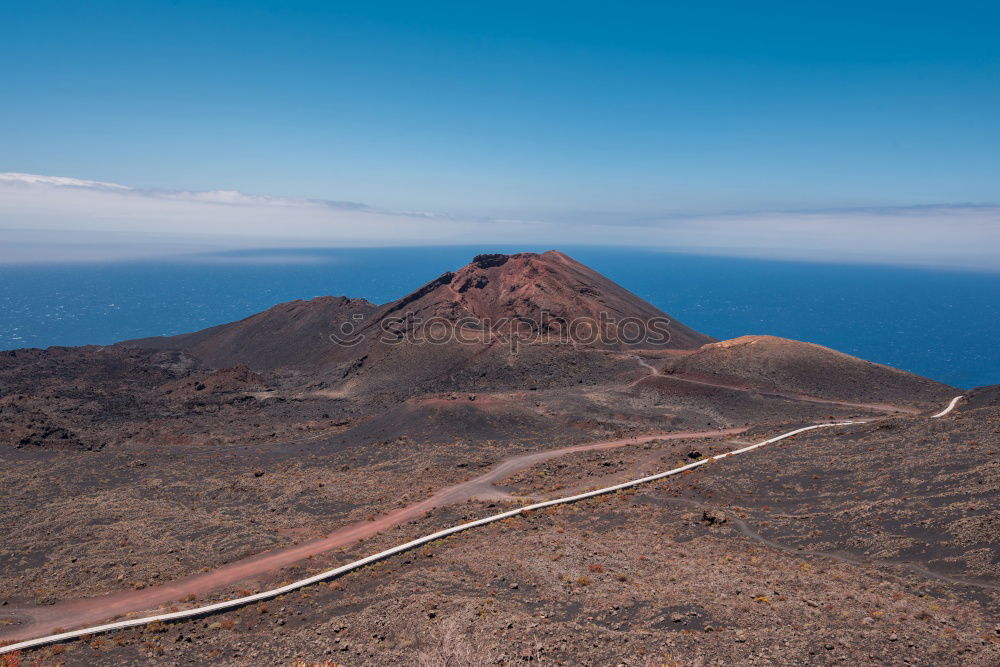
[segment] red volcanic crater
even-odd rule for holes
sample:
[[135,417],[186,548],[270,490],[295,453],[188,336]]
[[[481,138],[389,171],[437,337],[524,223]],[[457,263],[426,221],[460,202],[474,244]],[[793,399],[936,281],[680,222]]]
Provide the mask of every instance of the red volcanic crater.
[[495,254],[479,255],[468,265],[455,272],[448,272],[403,299],[382,307],[374,316],[379,320],[407,315],[422,322],[433,320],[454,323],[473,329],[481,328],[519,334],[530,340],[566,342],[604,347],[647,349],[684,349],[695,348],[715,340],[679,323],[665,313],[607,278],[560,252],[554,250],[543,253]]

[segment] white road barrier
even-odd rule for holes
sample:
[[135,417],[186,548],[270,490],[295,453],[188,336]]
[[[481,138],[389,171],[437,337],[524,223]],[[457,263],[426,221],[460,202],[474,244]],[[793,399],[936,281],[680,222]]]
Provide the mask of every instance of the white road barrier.
[[[804,432],[816,429],[867,423],[866,419],[818,424],[799,428],[743,448],[699,460],[671,470],[608,487],[571,496],[536,503],[452,527],[430,534],[341,566],[280,587],[250,595],[199,607],[173,612],[126,620],[45,636],[0,647],[0,654],[105,632],[148,624],[154,622],[165,622],[201,616],[273,598],[328,579],[334,578],[391,556],[457,533],[532,511],[556,505],[570,503],[648,483],[691,470],[714,461],[745,453]],[[961,396],[954,398],[945,410],[931,417],[935,418],[945,415],[954,408]]]
[[936,414],[931,416],[931,418],[939,418],[944,416],[951,412],[955,408],[957,404],[963,397],[962,395],[953,398],[946,408],[940,412]]

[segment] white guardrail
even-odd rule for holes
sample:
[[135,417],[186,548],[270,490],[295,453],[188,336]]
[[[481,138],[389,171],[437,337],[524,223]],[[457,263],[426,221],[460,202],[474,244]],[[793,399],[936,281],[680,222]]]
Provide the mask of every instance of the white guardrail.
[[[0,647],[0,654],[105,632],[148,624],[154,622],[165,622],[201,616],[273,598],[304,587],[351,572],[364,566],[450,535],[532,511],[556,505],[570,503],[644,484],[678,474],[727,457],[738,455],[810,430],[832,427],[867,423],[866,419],[818,424],[799,428],[743,448],[699,460],[671,470],[615,485],[575,495],[532,504],[438,531],[341,566],[283,586],[254,594],[212,604],[179,611],[120,621],[36,638]],[[953,398],[946,409],[931,417],[936,418],[948,414],[962,397]]]
[[931,418],[939,418],[944,416],[951,412],[955,408],[957,404],[963,397],[962,395],[953,398],[947,406],[940,412],[931,416]]

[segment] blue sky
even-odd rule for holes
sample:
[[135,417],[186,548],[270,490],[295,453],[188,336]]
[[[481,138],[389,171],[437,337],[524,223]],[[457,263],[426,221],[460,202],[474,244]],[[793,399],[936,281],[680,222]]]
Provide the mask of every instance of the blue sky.
[[[133,188],[178,191],[231,190],[289,198],[362,202],[379,209],[469,218],[540,220],[559,225],[645,225],[657,220],[738,212],[842,210],[1000,202],[1000,5],[994,2],[682,3],[536,2],[236,2],[62,1],[6,3],[0,23],[0,62],[4,62],[0,110],[0,170],[125,184]],[[0,227],[42,226],[52,216],[25,223],[24,208],[4,208],[0,200]]]

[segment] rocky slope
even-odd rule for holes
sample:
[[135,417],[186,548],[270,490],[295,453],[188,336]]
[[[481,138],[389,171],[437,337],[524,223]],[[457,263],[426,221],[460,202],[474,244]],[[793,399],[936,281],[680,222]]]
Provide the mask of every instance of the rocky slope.
[[843,401],[901,403],[935,403],[955,395],[956,389],[929,379],[883,365],[870,362],[818,345],[771,336],[751,335],[704,345],[692,354],[669,359],[664,366],[665,373],[706,381],[713,381],[747,387],[762,391],[777,390]]
[[157,349],[181,350],[197,358],[206,365],[218,368],[243,364],[257,370],[271,370],[283,367],[310,367],[348,356],[347,351],[332,340],[331,334],[372,313],[377,307],[363,299],[327,296],[308,300],[299,300],[283,303],[234,323],[225,324],[192,333],[169,337],[156,337],[127,341],[123,346]]

